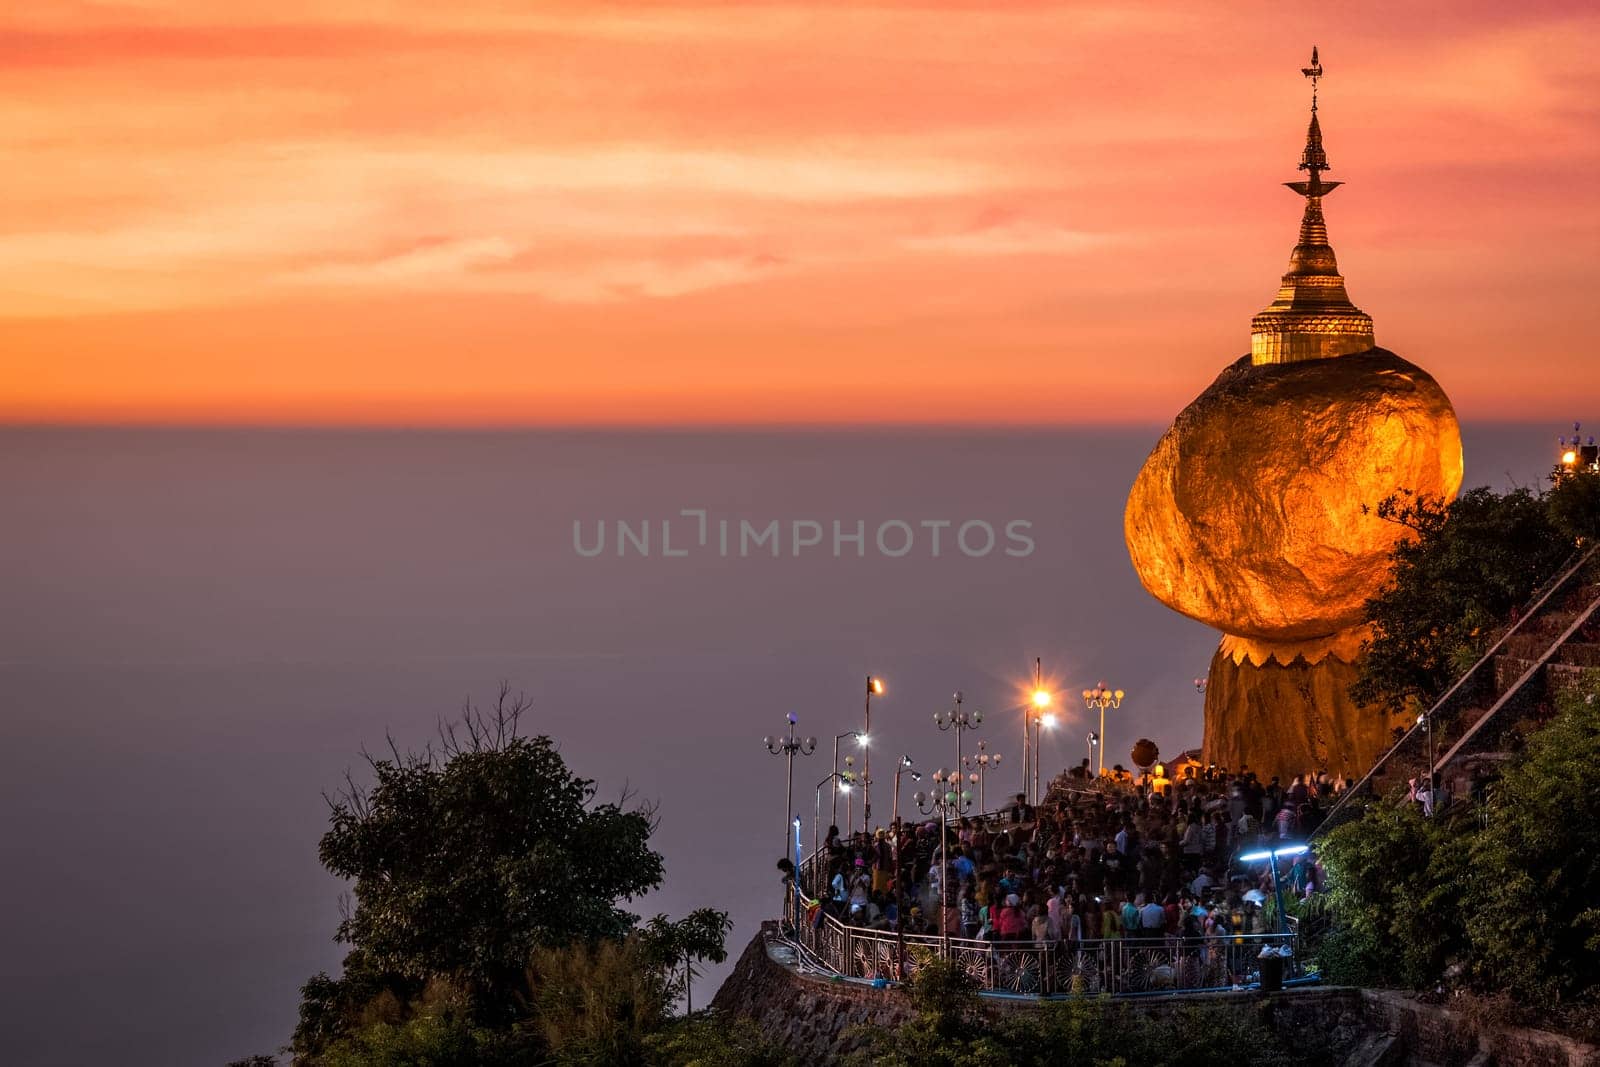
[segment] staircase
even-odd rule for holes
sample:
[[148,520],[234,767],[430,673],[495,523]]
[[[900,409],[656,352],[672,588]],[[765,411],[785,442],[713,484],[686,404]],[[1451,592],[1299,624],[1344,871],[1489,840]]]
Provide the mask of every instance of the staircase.
[[1577,685],[1600,670],[1600,547],[1599,543],[1582,549],[1532,596],[1527,607],[1474,665],[1461,675],[1418,723],[1413,725],[1355,786],[1344,793],[1310,837],[1317,836],[1356,812],[1359,798],[1382,793],[1392,782],[1426,776],[1429,769],[1442,776],[1451,769],[1469,775],[1476,767],[1498,764],[1507,757],[1501,748],[1519,719],[1561,689]]

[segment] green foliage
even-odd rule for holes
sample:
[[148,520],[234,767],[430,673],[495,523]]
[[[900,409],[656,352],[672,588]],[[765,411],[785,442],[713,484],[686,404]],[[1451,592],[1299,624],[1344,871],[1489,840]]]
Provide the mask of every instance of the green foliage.
[[1024,1012],[1009,1012],[987,1020],[980,1013],[972,984],[956,964],[939,962],[924,966],[913,980],[910,993],[919,1013],[913,1022],[893,1030],[871,1032],[869,1044],[851,1062],[876,1067],[1048,1067],[1065,1064],[1080,1067],[1286,1067],[1295,1062],[1272,1030],[1233,1008],[1185,1007],[1165,1016],[1142,1012],[1107,998],[1037,1004]]
[[1320,948],[1320,960],[1328,977],[1337,982],[1417,987],[1428,984],[1441,974],[1448,960],[1464,951],[1465,932],[1459,920],[1465,852],[1458,833],[1440,821],[1423,818],[1417,806],[1390,799],[1369,809],[1363,818],[1336,827],[1319,843],[1318,854],[1331,873],[1329,906],[1335,917],[1335,928]]
[[646,1063],[646,1039],[664,1029],[697,961],[724,961],[731,921],[725,912],[701,908],[677,923],[660,914],[644,925],[618,904],[661,884],[662,857],[648,846],[654,818],[649,808],[594,803],[594,783],[571,774],[548,737],[523,737],[517,727],[524,705],[503,695],[492,714],[470,711],[441,732],[441,752],[368,759],[374,784],[349,787],[331,802],[331,827],[321,840],[320,858],[332,873],[353,880],[354,905],[338,928],[338,939],[351,945],[341,977],[319,974],[305,984],[292,1048],[298,1064]]
[[1581,472],[1566,475],[1558,479],[1545,498],[1552,524],[1566,536],[1578,541],[1591,542],[1600,538],[1600,474]]
[[1560,700],[1561,712],[1548,726],[1532,735],[1525,752],[1494,787],[1484,827],[1470,841],[1470,869],[1475,872],[1466,889],[1466,922],[1472,948],[1474,975],[1483,986],[1509,989],[1520,997],[1546,1002],[1600,988],[1600,836],[1594,796],[1594,772],[1600,765],[1600,688],[1584,693],[1568,693]]
[[783,1047],[767,1039],[755,1024],[745,1019],[729,1019],[699,1014],[670,1023],[665,1029],[646,1038],[647,1062],[665,1067],[799,1067],[799,1061]]
[[465,1067],[480,1062],[479,1042],[469,1025],[457,1018],[438,1016],[420,1016],[403,1023],[376,1023],[337,1041],[329,1048],[320,1061],[326,1067]]
[[1495,786],[1481,818],[1424,819],[1415,806],[1392,801],[1370,807],[1363,817],[1331,830],[1318,847],[1328,871],[1335,926],[1318,950],[1325,975],[1340,982],[1429,987],[1444,979],[1452,962],[1465,963],[1465,978],[1481,993],[1508,993],[1520,1003],[1550,1005],[1600,996],[1600,911],[1593,887],[1600,883],[1600,820],[1594,819],[1593,772],[1600,763],[1600,686],[1561,697],[1559,715],[1537,733]]
[[855,1035],[865,1039],[865,1047],[851,1058],[851,1063],[890,1067],[962,1067],[966,1065],[998,1066],[1007,1063],[993,1042],[984,1036],[976,983],[956,962],[934,958],[920,965],[907,986],[917,1016],[910,1023],[894,1028],[863,1028]]
[[542,949],[534,952],[527,980],[533,995],[530,1016],[558,1063],[577,1065],[600,1065],[643,1061],[645,1038],[663,1025],[670,1007],[669,983],[654,951],[636,933],[623,940],[602,940],[591,945],[579,943],[560,949]]
[[701,908],[692,912],[682,920],[671,922],[663,915],[657,915],[646,924],[642,931],[644,942],[655,965],[670,975],[669,996],[674,1001],[685,996],[693,979],[700,973],[693,965],[698,961],[723,962],[727,959],[726,938],[733,925],[729,913],[709,908]]
[[1385,499],[1375,509],[1380,518],[1406,526],[1417,535],[1395,546],[1390,584],[1366,605],[1373,631],[1361,677],[1351,691],[1356,701],[1397,710],[1411,700],[1429,705],[1484,648],[1490,636],[1572,552],[1573,536],[1553,521],[1548,500],[1521,489],[1502,496],[1480,487],[1449,503],[1405,492]]
[[637,920],[617,905],[661,884],[662,858],[647,845],[654,821],[649,810],[594,803],[594,783],[571,774],[548,737],[522,737],[515,730],[521,704],[507,704],[503,697],[492,718],[471,712],[444,736],[443,754],[369,759],[374,782],[370,788],[351,787],[332,803],[331,828],[320,841],[319,857],[331,873],[354,881],[355,906],[340,925],[336,939],[359,947],[372,969],[412,980],[448,975],[471,990],[481,1011],[504,1010],[515,993],[532,949],[624,935]]

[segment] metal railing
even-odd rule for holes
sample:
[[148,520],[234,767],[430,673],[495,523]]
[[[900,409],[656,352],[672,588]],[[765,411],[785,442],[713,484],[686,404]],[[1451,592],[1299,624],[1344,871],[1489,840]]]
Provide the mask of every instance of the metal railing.
[[[1531,595],[1527,605],[1512,623],[1502,631],[1475,663],[1456,680],[1426,713],[1427,727],[1420,721],[1409,728],[1400,739],[1383,754],[1352,788],[1345,790],[1310,836],[1312,840],[1345,819],[1355,808],[1369,785],[1385,766],[1402,754],[1420,748],[1425,730],[1446,728],[1454,717],[1474,702],[1484,699],[1485,691],[1493,688],[1493,664],[1508,642],[1539,615],[1546,606],[1581,576],[1590,562],[1600,556],[1600,543],[1577,551]],[[1530,671],[1498,697],[1490,697],[1491,712],[1498,712],[1537,671]],[[1459,742],[1429,768],[1435,772],[1450,761],[1461,746]],[[1485,714],[1466,731],[1470,737],[1490,715]],[[1550,648],[1557,648],[1569,635],[1562,635]],[[1483,679],[1486,671],[1491,675],[1486,687]]]
[[[1282,956],[1281,949],[1295,950],[1296,934],[1245,934],[1198,938],[1131,938],[1071,942],[991,941],[908,933],[904,937],[904,978],[908,979],[931,961],[948,958],[962,968],[981,992],[1030,996],[1166,994],[1250,988],[1260,983],[1261,952],[1268,947],[1281,954],[1285,982],[1301,977],[1299,955]],[[850,979],[895,981],[901,943],[894,932],[852,927],[824,913],[798,930],[795,938],[812,966]]]

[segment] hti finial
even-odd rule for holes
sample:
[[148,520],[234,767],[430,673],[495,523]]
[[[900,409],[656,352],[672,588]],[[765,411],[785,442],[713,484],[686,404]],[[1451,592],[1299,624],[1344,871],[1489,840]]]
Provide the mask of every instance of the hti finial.
[[1322,182],[1320,175],[1329,168],[1317,114],[1317,96],[1318,80],[1325,75],[1318,56],[1318,50],[1314,46],[1310,66],[1302,69],[1303,75],[1311,79],[1313,90],[1310,122],[1308,127],[1306,144],[1298,169],[1309,172],[1309,183],[1288,183],[1295,191],[1307,196],[1319,196],[1337,186],[1340,183]]
[[1312,104],[1312,112],[1317,110],[1317,81],[1324,73],[1318,57],[1318,50],[1314,45],[1311,60],[1311,66],[1302,69],[1302,74],[1311,79],[1313,91]]

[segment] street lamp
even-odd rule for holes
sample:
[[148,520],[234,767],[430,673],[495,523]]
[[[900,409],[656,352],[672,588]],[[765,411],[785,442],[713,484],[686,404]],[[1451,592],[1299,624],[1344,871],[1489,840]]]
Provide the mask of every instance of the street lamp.
[[832,782],[848,794],[850,787],[848,780],[840,781],[842,777],[839,772],[832,772],[817,784],[813,826],[812,873],[812,890],[814,898],[821,899],[821,889],[818,879],[820,875],[819,851],[820,797],[822,788]]
[[[796,754],[809,755],[816,749],[816,737],[797,737],[797,714],[790,712],[787,717],[789,730],[787,736],[768,736],[763,739],[765,746],[771,754],[785,756],[787,765],[786,782],[785,844],[784,852],[787,856],[789,828],[794,817],[792,793],[793,779],[793,762]],[[798,897],[799,888],[799,868],[795,870],[794,891]]]
[[[1120,706],[1125,694],[1123,690],[1110,690],[1103,681],[1094,688],[1083,690],[1083,696],[1087,708],[1091,709],[1098,708],[1100,712],[1100,728],[1097,735],[1103,742],[1105,719],[1105,711],[1107,707],[1116,708]],[[1104,745],[1101,743],[1097,773],[1103,773],[1103,761]]]
[[844,827],[845,841],[853,840],[853,800],[854,792],[850,787],[859,781],[854,769],[855,760],[853,756],[847,755],[844,759],[845,768],[837,790],[845,795],[847,811]]
[[[851,730],[835,735],[833,743],[833,759],[832,768],[836,777],[840,772],[839,764],[840,750],[840,741],[844,738],[849,737],[862,738],[860,732]],[[837,807],[838,788],[836,787],[833,793],[831,809],[831,825],[838,826]],[[850,830],[847,824],[846,831]]]
[[1037,804],[1039,799],[1039,768],[1041,744],[1040,726],[1054,726],[1054,716],[1049,710],[1053,704],[1053,696],[1042,684],[1042,660],[1036,657],[1035,665],[1034,686],[1030,696],[1030,706],[1024,709],[1023,780],[1025,800]]
[[921,780],[923,774],[913,769],[913,761],[909,755],[902,755],[897,764],[894,777],[894,796],[891,825],[894,836],[893,847],[893,883],[895,888],[897,957],[896,976],[903,979],[905,954],[904,941],[905,910],[900,852],[900,843],[902,832],[898,810],[900,791],[900,779],[903,772],[909,773],[914,782]]
[[979,812],[987,812],[986,799],[986,771],[992,767],[998,770],[1002,755],[997,753],[991,754],[986,751],[988,744],[986,740],[979,740],[977,747],[979,752],[973,756],[963,756],[962,766],[968,769],[970,781],[978,785],[979,791]]
[[1423,728],[1425,732],[1428,752],[1426,785],[1428,792],[1428,801],[1425,807],[1425,815],[1431,818],[1437,811],[1438,806],[1434,782],[1434,740],[1431,729],[1431,715],[1427,712],[1423,712],[1418,715],[1417,724]]
[[1096,747],[1099,743],[1099,734],[1094,731],[1090,731],[1087,735],[1086,739],[1088,748],[1088,761],[1092,764],[1095,760],[1095,751]]
[[871,809],[870,798],[870,757],[869,740],[871,731],[870,722],[871,703],[873,695],[882,695],[884,691],[883,681],[869,674],[866,678],[864,724],[859,739],[863,752],[863,832],[870,832]]
[[1292,856],[1307,852],[1308,846],[1304,844],[1289,844],[1270,849],[1253,852],[1239,856],[1238,861],[1242,863],[1252,863],[1266,860],[1270,862],[1272,881],[1276,905],[1278,930],[1280,934],[1288,931],[1278,870],[1278,859],[1283,856]]
[[932,795],[919,791],[913,796],[922,814],[940,813],[941,839],[938,847],[940,870],[940,932],[945,941],[944,947],[947,956],[949,932],[947,926],[949,879],[948,822],[951,812],[959,816],[969,811],[972,805],[972,793],[965,788],[960,771],[947,771],[942,768],[932,775],[935,788]]
[[955,708],[948,712],[935,713],[934,720],[940,731],[953,731],[955,735],[955,766],[961,766],[961,735],[963,731],[974,728],[982,722],[982,712],[976,709],[970,712],[963,710],[963,693],[959,690],[954,693]]

